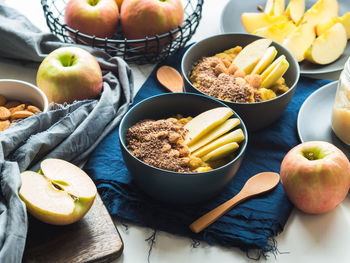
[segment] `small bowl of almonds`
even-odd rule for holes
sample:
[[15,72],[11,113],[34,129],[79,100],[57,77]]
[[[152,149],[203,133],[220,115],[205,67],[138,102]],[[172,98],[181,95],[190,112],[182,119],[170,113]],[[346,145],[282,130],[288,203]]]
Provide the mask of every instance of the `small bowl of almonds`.
[[12,79],[0,79],[0,132],[11,127],[22,120],[32,116],[48,110],[48,101],[44,93],[34,85],[24,81]]

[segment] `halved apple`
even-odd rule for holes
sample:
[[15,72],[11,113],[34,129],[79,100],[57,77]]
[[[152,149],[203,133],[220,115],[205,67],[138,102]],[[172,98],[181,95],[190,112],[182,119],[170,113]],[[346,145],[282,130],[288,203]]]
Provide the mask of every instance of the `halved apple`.
[[22,183],[19,193],[19,195],[26,205],[28,212],[38,219],[48,224],[61,225],[65,225],[73,223],[81,219],[90,209],[94,201],[97,191],[96,186],[88,175],[78,167],[66,161],[58,159],[46,159],[41,164],[41,169],[38,173],[31,171],[25,171],[21,173]]
[[243,26],[248,33],[252,33],[256,30],[260,28],[267,27],[267,26],[288,21],[288,17],[284,15],[272,16],[269,15],[265,13],[245,12],[241,14],[241,21]]
[[306,51],[311,45],[316,37],[313,24],[306,22],[298,26],[282,43],[293,55],[294,55],[298,62],[304,60],[304,55]]
[[277,23],[266,27],[260,28],[254,31],[253,34],[254,34],[268,38],[273,40],[279,43],[282,43],[284,39],[285,39],[296,29],[296,25],[291,21],[285,21],[281,23]]
[[264,12],[269,15],[282,15],[284,14],[285,4],[285,0],[267,0],[265,7]]
[[241,52],[236,56],[232,63],[234,64],[240,69],[244,70],[246,74],[249,74],[254,68],[260,59],[261,59],[272,42],[272,40],[268,39],[258,39],[249,44],[243,48]]
[[223,123],[215,128],[189,147],[190,152],[192,152],[209,143],[223,134],[229,131],[235,127],[240,124],[240,122],[238,118],[232,118],[227,120]]
[[260,88],[265,88],[267,89],[277,82],[277,80],[281,78],[288,69],[289,68],[289,64],[286,58],[282,55],[276,64],[271,68],[266,69],[266,73],[264,74],[263,72],[262,76],[263,80],[261,85]]
[[338,16],[333,17],[326,21],[322,23],[319,23],[316,27],[316,34],[319,36],[326,31],[331,28],[334,24],[341,22],[344,27],[346,31],[347,35],[347,39],[350,39],[350,12],[346,12],[342,17],[336,17]]
[[308,50],[306,51],[305,55],[305,59],[313,63],[324,65],[324,64],[328,64],[334,61],[340,57],[344,51],[347,43],[347,39],[346,32],[344,26],[340,23],[336,23],[336,24],[319,36],[315,40]]
[[200,158],[205,162],[218,160],[223,158],[234,152],[235,150],[239,148],[239,147],[238,143],[234,142],[230,143],[229,143],[215,149],[202,157]]
[[294,23],[298,23],[303,16],[305,11],[305,0],[290,0],[288,5],[286,9],[285,15],[291,18],[291,19]]
[[218,148],[224,145],[233,142],[240,143],[245,137],[242,129],[237,129],[220,137],[192,153],[192,155],[197,157],[201,157]]
[[210,131],[221,124],[225,122],[229,117],[233,115],[233,111],[227,107],[219,107],[204,112],[198,115],[188,122],[183,128],[187,131],[185,139],[185,143],[190,146],[191,145],[200,139]]

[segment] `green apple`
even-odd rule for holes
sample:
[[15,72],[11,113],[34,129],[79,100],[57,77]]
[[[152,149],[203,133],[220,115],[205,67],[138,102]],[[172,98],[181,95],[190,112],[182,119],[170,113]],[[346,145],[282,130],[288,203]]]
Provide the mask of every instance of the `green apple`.
[[210,131],[219,125],[225,122],[229,117],[233,115],[233,111],[227,107],[217,107],[206,111],[198,115],[189,121],[184,127],[187,132],[185,138],[185,143],[189,146],[200,139]]
[[218,160],[223,158],[234,152],[235,150],[239,148],[239,147],[238,143],[234,142],[230,142],[232,143],[223,144],[225,145],[219,147],[208,153],[202,157],[200,158],[205,162]]
[[343,53],[346,47],[347,43],[347,38],[346,31],[344,27],[341,23],[337,23],[322,34],[318,37],[317,37],[313,43],[305,53],[305,59],[313,63],[323,65],[333,62],[340,57]]
[[96,59],[88,52],[81,48],[75,47],[61,47],[50,53],[42,62],[39,67],[37,74],[37,86],[44,92],[48,99],[48,101],[61,104],[66,103],[71,103],[76,100],[91,99],[97,98],[101,92],[103,82],[101,69]]
[[31,171],[25,171],[21,174],[22,184],[19,193],[20,198],[25,202],[28,212],[41,221],[49,224],[58,225],[64,225],[71,224],[81,219],[90,209],[94,201],[97,191],[96,186],[88,175],[78,167],[66,161],[58,159],[46,159],[41,164],[41,169],[38,173]]

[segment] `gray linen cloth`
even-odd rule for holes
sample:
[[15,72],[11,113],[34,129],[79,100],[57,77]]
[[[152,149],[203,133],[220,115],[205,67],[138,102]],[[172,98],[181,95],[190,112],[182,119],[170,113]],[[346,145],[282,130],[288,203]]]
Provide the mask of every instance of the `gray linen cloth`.
[[[14,263],[21,262],[25,244],[28,224],[25,206],[18,196],[18,191],[21,185],[20,172],[27,169],[38,170],[40,162],[46,158],[52,157],[64,159],[78,165],[82,164],[97,145],[109,132],[115,128],[133,100],[133,76],[130,68],[122,59],[110,56],[102,51],[87,47],[83,47],[97,58],[103,72],[103,90],[99,100],[91,100],[79,101],[42,114],[25,119],[10,129],[0,133],[0,263]],[[63,43],[53,34],[42,32],[37,28],[25,17],[12,8],[5,6],[2,0],[0,0],[0,57],[22,60],[33,62],[41,62],[45,56],[56,48],[67,45]]]

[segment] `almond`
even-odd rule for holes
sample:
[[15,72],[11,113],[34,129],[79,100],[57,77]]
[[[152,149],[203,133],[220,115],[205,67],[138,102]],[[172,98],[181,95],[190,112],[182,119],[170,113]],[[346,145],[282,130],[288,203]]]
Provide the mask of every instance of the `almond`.
[[11,116],[11,120],[22,119],[35,115],[33,114],[35,113],[25,110],[21,111],[18,111],[14,112]]
[[9,119],[11,115],[10,111],[5,107],[4,106],[0,106],[0,120],[4,121],[5,120]]
[[41,111],[38,107],[32,105],[28,105],[27,108],[27,110],[35,114],[38,113],[42,112]]
[[17,111],[21,111],[25,110],[26,106],[25,104],[21,104],[15,107],[9,108],[9,110],[11,113],[12,114]]
[[4,120],[6,121],[0,121],[0,131],[2,131],[9,127],[10,125],[10,121],[8,120]]
[[19,102],[20,101],[9,101],[3,106],[7,108],[7,109],[15,107],[23,103]]
[[5,97],[2,95],[0,95],[0,106],[4,106],[5,105],[7,101]]

